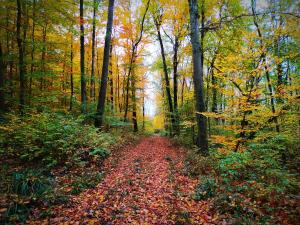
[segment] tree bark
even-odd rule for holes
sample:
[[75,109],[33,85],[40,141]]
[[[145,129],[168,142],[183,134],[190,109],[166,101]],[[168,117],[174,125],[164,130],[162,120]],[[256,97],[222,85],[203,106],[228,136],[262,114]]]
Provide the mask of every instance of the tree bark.
[[18,58],[19,70],[20,87],[19,98],[19,110],[22,116],[23,114],[24,116],[25,98],[25,69],[24,58],[23,45],[23,41],[21,37],[21,26],[22,26],[21,22],[22,18],[21,17],[22,15],[21,0],[17,0],[17,38],[18,50],[19,60]]
[[[165,56],[165,52],[163,43],[160,30],[160,23],[155,17],[154,19],[155,25],[157,30],[157,34],[160,46],[162,59],[163,63],[163,69],[165,82],[166,88],[166,92],[168,104],[169,111],[171,119],[172,127],[173,128],[174,128],[175,124],[175,122],[173,106],[171,94],[169,78],[168,73],[166,60]],[[171,130],[171,136],[173,132],[173,130],[172,128]]]
[[104,53],[102,71],[101,84],[99,92],[99,95],[97,109],[95,120],[95,126],[97,127],[101,127],[103,123],[103,118],[105,106],[105,102],[107,85],[108,70],[109,62],[109,56],[111,41],[111,37],[113,21],[114,5],[114,0],[109,0],[108,13],[108,18],[107,23],[105,40]]
[[85,55],[84,42],[84,27],[83,8],[83,0],[80,0],[80,62],[81,80],[81,112],[86,112],[86,107],[87,109],[86,103],[87,105],[86,89],[85,70],[84,59]]
[[95,101],[95,45],[96,27],[96,12],[98,5],[97,0],[94,0],[93,3],[93,20],[92,37],[92,56],[91,69],[91,73],[90,90],[90,97],[92,101]]
[[[275,104],[275,100],[271,83],[269,71],[267,65],[266,57],[266,53],[264,52],[261,54],[261,58],[262,58],[265,71],[265,73],[267,81],[267,85],[270,98],[271,106],[272,113],[275,114],[276,112]],[[253,21],[257,31],[258,35],[260,39],[260,47],[262,51],[265,51],[264,49],[262,35],[259,25],[256,18],[255,6],[255,2],[256,1],[252,0],[252,7]],[[274,121],[276,125],[276,131],[279,132],[280,130],[280,126],[279,128],[277,117],[275,117]],[[281,85],[280,83],[279,85]]]
[[125,104],[124,121],[128,120],[127,119],[128,110],[129,96],[129,86],[130,78],[134,61],[135,61],[135,59],[137,48],[141,40],[143,35],[145,18],[149,8],[150,2],[150,0],[148,0],[147,3],[145,11],[142,18],[141,24],[141,28],[139,37],[135,43],[133,45],[132,43],[132,48],[130,61],[129,68],[126,85],[126,89]]
[[69,66],[71,66],[70,71],[70,87],[71,91],[70,96],[70,106],[69,110],[72,111],[73,107],[73,99],[74,91],[73,76],[73,33],[71,36],[71,44],[70,61],[71,65]]
[[138,131],[137,116],[137,111],[136,94],[136,79],[134,69],[132,72],[131,80],[132,94],[131,98],[132,96],[132,115],[133,127],[133,131],[136,132]]
[[4,111],[5,109],[5,103],[4,86],[4,63],[3,58],[2,45],[0,42],[0,111]]
[[110,100],[109,98],[110,102],[111,112],[113,112],[114,108],[114,92],[113,87],[114,89],[113,82],[113,72],[112,55],[113,47],[111,43],[110,47],[109,66],[109,77],[110,93]]
[[35,43],[35,10],[36,0],[33,1],[32,22],[33,20],[32,29],[32,33],[31,46],[32,44],[31,53],[31,64],[30,73],[31,75],[29,81],[29,105],[31,104],[32,94],[32,80],[34,69],[34,61]]
[[180,133],[179,124],[178,104],[178,73],[177,75],[178,67],[178,54],[179,42],[178,37],[175,37],[174,47],[173,64],[173,82],[174,88],[173,86],[174,102],[174,113],[175,119],[174,128],[174,132],[177,136]]
[[198,130],[197,139],[196,143],[200,150],[203,155],[208,155],[209,153],[208,149],[207,128],[207,120],[205,116],[199,113],[205,112],[205,106],[203,92],[203,67],[200,49],[199,37],[199,33],[198,8],[197,0],[189,0],[190,23],[191,35],[191,39],[193,55],[193,76],[194,88],[196,104],[196,115]]
[[43,42],[42,50],[41,61],[41,66],[42,76],[40,80],[40,89],[42,92],[43,88],[43,85],[45,85],[45,78],[44,80],[46,70],[45,67],[45,62],[46,50],[46,46],[47,30],[47,24],[45,24],[45,26],[43,28],[43,32],[42,36]]

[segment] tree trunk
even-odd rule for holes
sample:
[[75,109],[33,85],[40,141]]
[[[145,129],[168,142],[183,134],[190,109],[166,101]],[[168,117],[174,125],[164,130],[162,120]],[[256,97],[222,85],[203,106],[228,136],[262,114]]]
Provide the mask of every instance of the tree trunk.
[[73,99],[74,91],[73,76],[73,33],[71,36],[71,45],[70,60],[71,65],[70,72],[70,87],[71,91],[70,96],[70,106],[69,110],[72,111],[73,107]]
[[98,5],[97,0],[94,0],[93,3],[93,20],[92,37],[92,56],[91,69],[91,73],[90,90],[90,97],[92,101],[95,101],[95,48],[96,24],[96,12]]
[[19,75],[20,83],[19,102],[19,108],[21,115],[24,115],[25,99],[25,69],[24,58],[23,45],[23,41],[21,37],[21,23],[22,17],[21,19],[22,11],[21,4],[21,0],[17,0],[17,38],[18,50],[19,58],[18,62],[19,66]]
[[178,54],[179,42],[178,37],[175,37],[174,47],[173,64],[173,81],[174,89],[173,87],[174,97],[174,113],[175,119],[174,128],[174,132],[177,136],[180,133],[179,124],[178,104],[178,76],[177,72],[178,68]]
[[130,61],[129,68],[126,85],[126,89],[125,106],[124,121],[128,120],[127,119],[128,108],[129,94],[129,85],[131,73],[133,68],[132,69],[135,60],[136,52],[138,46],[141,40],[143,35],[145,18],[149,8],[150,2],[150,0],[147,1],[147,2],[145,11],[143,15],[141,23],[141,27],[140,34],[137,40],[133,45],[132,43],[132,48]]
[[[261,58],[262,58],[266,76],[267,81],[267,85],[269,93],[271,104],[271,109],[273,114],[275,114],[276,113],[275,102],[271,83],[269,71],[267,65],[266,57],[266,53],[264,51],[261,56]],[[258,35],[260,39],[260,47],[262,50],[264,49],[262,35],[260,28],[256,19],[255,4],[256,3],[252,0],[252,7],[253,21],[257,31]],[[276,131],[279,132],[280,130],[280,126],[279,128],[277,117],[275,117],[274,121],[276,125]],[[282,85],[278,83],[279,86]],[[279,83],[279,80],[278,81]]]
[[[175,123],[174,113],[172,99],[171,95],[169,78],[167,69],[167,65],[165,55],[164,47],[162,39],[160,30],[160,26],[159,21],[156,20],[158,19],[154,19],[156,28],[157,30],[157,34],[160,46],[162,59],[163,63],[163,69],[165,81],[166,88],[166,92],[168,104],[169,112],[171,117],[172,127],[174,127]],[[172,134],[172,128],[171,130],[171,136]]]
[[186,82],[184,76],[183,78],[182,84],[181,95],[181,103],[182,107],[184,103],[184,90],[185,84]]
[[197,0],[189,0],[190,23],[191,35],[191,39],[193,55],[193,76],[194,88],[196,103],[196,114],[198,130],[197,139],[197,145],[200,149],[201,153],[204,155],[208,155],[209,151],[208,150],[207,127],[207,120],[205,116],[198,113],[205,112],[205,106],[203,92],[203,67],[200,49],[199,36],[198,8]]
[[87,97],[86,96],[86,88],[85,71],[85,65],[84,58],[85,54],[84,43],[84,27],[83,8],[83,0],[80,0],[80,62],[81,80],[81,112],[86,112]]
[[136,79],[135,74],[133,69],[131,79],[132,101],[132,115],[133,127],[133,131],[136,132],[138,131],[137,116],[137,111],[136,94]]
[[114,92],[113,87],[114,89],[113,84],[113,72],[112,57],[112,53],[113,47],[111,43],[110,48],[109,65],[109,77],[110,93],[110,102],[111,112],[113,112],[114,108]]
[[143,119],[142,124],[142,129],[144,132],[145,128],[145,91],[143,88],[142,106],[142,115]]
[[126,91],[125,104],[124,121],[128,120],[127,119],[128,110],[129,104],[129,87],[130,81],[132,70],[133,65],[134,61],[135,53],[136,49],[136,45],[133,45],[132,50],[132,52],[130,60],[129,69],[126,81]]
[[32,20],[33,21],[32,28],[32,38],[31,43],[32,47],[31,52],[31,64],[30,73],[31,75],[29,81],[29,105],[31,104],[32,94],[32,80],[34,69],[34,60],[35,44],[35,10],[36,0],[34,0],[33,3]]
[[114,0],[109,0],[108,12],[108,16],[106,32],[105,40],[104,53],[102,71],[101,84],[99,92],[99,95],[97,109],[95,121],[95,126],[97,127],[101,127],[103,123],[103,118],[105,106],[105,102],[107,85],[108,68],[109,64],[109,56],[111,40],[112,27],[113,23],[114,4]]
[[117,74],[117,88],[116,86],[117,94],[117,99],[116,104],[117,102],[116,107],[120,108],[119,109],[119,112],[121,112],[121,108],[120,95],[120,74],[118,60],[117,56],[116,54],[116,58]]
[[43,85],[45,85],[45,81],[44,79],[46,70],[45,67],[45,63],[46,49],[46,45],[47,29],[47,24],[45,24],[45,26],[43,28],[43,32],[42,36],[43,42],[42,50],[41,61],[41,66],[42,76],[40,80],[40,89],[42,92],[43,88]]
[[4,65],[3,58],[2,45],[0,42],[0,111],[4,111],[5,109],[5,103],[4,86]]

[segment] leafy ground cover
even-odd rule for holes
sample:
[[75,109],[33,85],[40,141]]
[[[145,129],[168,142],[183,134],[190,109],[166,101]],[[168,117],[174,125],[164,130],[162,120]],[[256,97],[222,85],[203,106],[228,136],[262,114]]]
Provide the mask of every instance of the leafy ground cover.
[[29,223],[32,224],[102,224],[213,224],[220,220],[219,215],[211,210],[211,200],[201,201],[196,200],[193,195],[195,188],[198,183],[198,179],[187,176],[184,166],[185,150],[173,146],[169,139],[163,137],[155,136],[145,138],[136,146],[125,148],[120,152],[118,163],[116,163],[114,157],[109,158],[105,163],[105,171],[106,175],[102,182],[98,184],[96,188],[87,190],[76,196],[73,196],[67,204],[62,204],[52,209],[52,216],[42,219],[34,216],[40,214],[39,210],[35,211]]
[[35,208],[41,209],[39,216],[47,218],[52,215],[52,207],[59,204],[66,203],[71,196],[76,195],[87,189],[93,188],[102,180],[105,175],[103,171],[103,163],[105,159],[122,146],[131,144],[135,142],[136,138],[130,134],[126,134],[118,132],[112,133],[100,132],[95,128],[86,122],[86,118],[57,114],[53,114],[41,113],[43,114],[30,115],[21,119],[13,115],[9,115],[5,118],[7,122],[1,127],[0,146],[1,161],[0,172],[0,177],[1,181],[0,186],[0,223],[8,224],[15,223],[24,223]]

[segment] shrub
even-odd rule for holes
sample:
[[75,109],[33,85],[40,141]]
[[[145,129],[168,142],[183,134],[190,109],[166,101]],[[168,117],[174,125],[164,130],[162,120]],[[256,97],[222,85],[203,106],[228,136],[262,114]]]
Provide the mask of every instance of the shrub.
[[55,199],[53,187],[54,187],[54,179],[50,176],[45,175],[44,171],[40,170],[26,169],[24,170],[15,172],[11,175],[10,180],[11,180],[9,189],[11,190],[9,197],[10,202],[4,215],[1,222],[15,221],[19,221],[25,222],[26,219],[31,208],[37,203],[42,202],[40,201],[47,202],[52,201]]
[[83,173],[82,175],[75,178],[71,185],[72,189],[71,193],[73,194],[77,194],[81,192],[86,189],[93,188],[102,180],[104,174],[100,172],[85,172],[87,173]]
[[22,119],[12,115],[9,117],[10,121],[4,127],[0,127],[4,131],[0,133],[0,154],[10,155],[21,159],[28,162],[41,162],[49,167],[59,164],[63,164],[75,155],[82,149],[87,149],[106,148],[116,142],[114,136],[101,132],[93,126],[84,124],[85,117],[75,118],[71,116],[52,113],[42,113],[35,115],[30,115]]
[[93,150],[89,152],[89,156],[90,155],[102,158],[103,159],[107,158],[111,153],[110,152],[110,151],[104,148],[97,148],[93,149]]
[[200,182],[197,186],[194,195],[194,199],[199,201],[200,200],[205,200],[214,196],[215,195],[217,186],[216,183],[215,179],[213,177],[203,176],[202,178],[201,176]]
[[14,172],[12,175],[12,190],[14,193],[33,198],[38,198],[45,195],[50,192],[54,181],[48,176],[45,176],[42,171],[38,170],[27,169],[19,172]]

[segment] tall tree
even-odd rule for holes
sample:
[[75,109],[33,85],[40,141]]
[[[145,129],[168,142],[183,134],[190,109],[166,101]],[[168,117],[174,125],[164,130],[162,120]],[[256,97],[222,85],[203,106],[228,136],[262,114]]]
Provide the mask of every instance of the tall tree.
[[25,100],[25,81],[26,83],[25,77],[25,73],[24,54],[23,41],[21,36],[22,16],[22,8],[21,1],[19,0],[17,0],[17,37],[18,51],[19,61],[18,59],[19,69],[20,88],[19,99],[19,109],[22,116],[24,114]]
[[93,3],[93,17],[92,39],[92,52],[91,73],[90,90],[90,96],[93,101],[95,101],[95,45],[96,27],[96,13],[98,6],[98,0],[94,0]]
[[84,59],[85,54],[84,43],[84,27],[83,8],[83,0],[80,0],[80,62],[81,80],[81,110],[82,112],[86,112],[86,107],[87,102],[86,89],[85,70]]
[[[129,65],[128,73],[126,81],[126,92],[125,103],[125,107],[124,120],[128,119],[127,118],[128,109],[129,103],[129,87],[131,76],[135,61],[136,61],[137,51],[137,49],[142,39],[144,30],[144,24],[146,16],[147,13],[149,8],[150,2],[150,0],[148,0],[146,6],[146,8],[142,17],[140,32],[138,38],[137,37],[136,41],[133,41],[131,49],[131,55]],[[137,121],[133,121],[134,123]]]
[[31,41],[31,62],[30,73],[29,90],[29,105],[32,97],[32,81],[34,69],[34,62],[35,44],[35,16],[36,4],[36,0],[33,0],[32,17],[32,24]]
[[199,40],[199,22],[198,17],[199,19],[198,8],[198,0],[189,0],[190,23],[191,37],[193,64],[193,79],[195,96],[196,104],[196,111],[197,109],[196,115],[198,130],[197,141],[196,143],[200,150],[202,154],[206,155],[210,152],[208,150],[207,127],[207,120],[205,116],[200,113],[205,112],[205,105],[203,91],[203,66],[201,54],[201,48]]
[[74,87],[73,70],[73,35],[71,32],[71,44],[70,49],[71,47],[70,52],[70,103],[69,110],[71,111],[73,108],[73,103],[74,91]]
[[5,109],[5,105],[4,92],[4,65],[3,58],[2,45],[0,41],[0,109],[1,111]]
[[109,63],[110,48],[111,42],[111,37],[113,22],[114,4],[114,0],[109,0],[108,11],[108,18],[107,23],[105,40],[104,53],[102,70],[101,83],[99,94],[97,109],[95,120],[95,126],[97,127],[101,127],[103,123],[103,118],[105,107],[106,92],[107,86],[108,69]]
[[161,30],[161,23],[162,13],[161,15],[159,11],[158,14],[153,16],[159,42],[160,46],[161,54],[163,65],[163,69],[165,82],[167,98],[168,105],[169,111],[171,118],[172,125],[171,134],[172,136],[173,130],[175,123],[174,112],[173,103],[171,94],[170,83],[169,78],[167,65],[165,51],[162,38],[160,28]]

